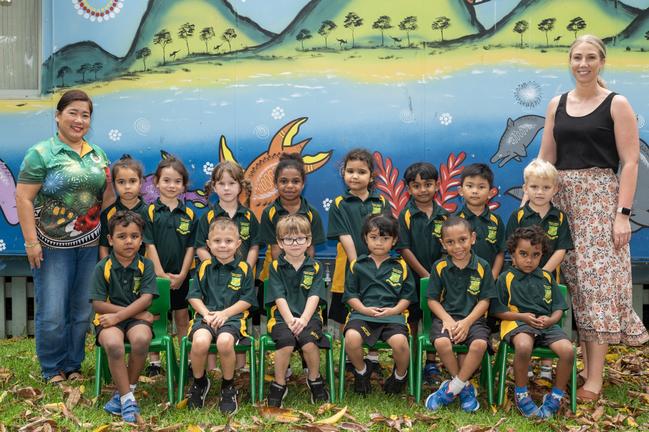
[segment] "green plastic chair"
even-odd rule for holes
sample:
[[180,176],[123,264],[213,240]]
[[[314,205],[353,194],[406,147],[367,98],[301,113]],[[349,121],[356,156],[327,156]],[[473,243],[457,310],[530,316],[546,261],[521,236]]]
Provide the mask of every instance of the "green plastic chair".
[[[496,360],[496,370],[498,374],[498,405],[503,405],[505,397],[507,359],[507,356],[515,352],[513,346],[502,340],[499,347]],[[574,359],[571,373],[570,390],[570,400],[572,413],[576,413],[577,405],[576,391],[577,389],[577,356],[576,349],[573,344]],[[549,347],[535,347],[532,352],[532,356],[543,358],[557,358],[557,356]],[[570,300],[568,297],[567,287],[564,285],[559,285],[562,295],[570,305]],[[563,319],[566,314],[565,310],[563,316],[558,324],[562,327]]]
[[[345,368],[346,360],[345,341],[344,332],[340,337],[341,344],[339,362],[339,380],[338,385],[339,401],[344,400],[345,390],[345,376],[346,372]],[[408,335],[408,340],[410,352],[408,370],[408,394],[413,395],[414,393],[414,379],[413,375],[414,371],[413,360],[413,340],[412,335]],[[392,349],[388,343],[383,341],[377,341],[377,343],[372,346],[363,343],[363,347],[369,349]]]
[[[421,399],[422,387],[422,374],[423,368],[422,363],[424,354],[428,352],[437,352],[430,340],[430,332],[432,324],[432,313],[426,301],[429,281],[429,278],[420,278],[420,286],[421,300],[420,305],[422,312],[423,329],[417,340],[417,361],[415,367],[415,398],[418,403]],[[481,386],[486,389],[488,403],[493,406],[494,400],[494,383],[491,356],[487,350],[483,357],[481,366],[480,381]],[[453,352],[463,354],[468,353],[468,346],[461,344],[453,344]]]
[[[153,332],[154,336],[149,346],[149,352],[166,352],[166,362],[167,396],[170,403],[174,403],[174,384],[178,371],[173,343],[173,337],[168,334],[168,312],[170,308],[170,283],[169,279],[163,278],[157,278],[156,282],[159,296],[153,299],[148,311],[158,318],[153,323]],[[95,397],[99,397],[101,390],[102,380],[107,384],[111,382],[111,377],[106,352],[102,347],[96,347],[95,352],[95,387],[94,391]],[[125,349],[126,353],[130,353],[131,347],[129,343],[125,343]]]
[[[264,333],[259,340],[260,361],[259,372],[259,400],[263,400],[264,396],[265,374],[265,358],[267,352],[276,350],[276,346],[269,333]],[[335,378],[333,356],[333,338],[330,333],[323,331],[323,336],[328,340],[330,348],[325,350],[325,360],[326,378],[329,389],[329,395],[331,404],[335,402]],[[266,316],[270,318],[270,308],[266,306]],[[267,288],[268,279],[264,280],[264,292]],[[323,314],[326,314],[326,308],[321,309]]]
[[[235,352],[247,352],[250,371],[250,388],[251,402],[254,404],[257,400],[256,387],[257,389],[256,378],[257,372],[256,340],[250,333],[247,337],[250,342],[250,346],[235,344]],[[184,396],[184,388],[188,378],[189,371],[188,362],[191,349],[192,343],[188,336],[184,336],[181,343],[180,352],[177,401],[183,400]],[[215,340],[213,340],[209,349],[209,353],[218,354]],[[246,328],[251,329],[251,321],[250,316],[248,316]]]

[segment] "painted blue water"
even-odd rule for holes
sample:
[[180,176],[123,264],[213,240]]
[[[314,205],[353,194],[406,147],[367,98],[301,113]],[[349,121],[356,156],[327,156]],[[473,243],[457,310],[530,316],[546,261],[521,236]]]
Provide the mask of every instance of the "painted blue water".
[[[305,197],[327,218],[322,202],[339,194],[344,187],[338,172],[340,160],[349,148],[365,147],[391,158],[401,174],[412,161],[427,160],[438,166],[448,158],[449,153],[467,152],[466,164],[477,161],[487,162],[495,152],[508,119],[530,114],[543,115],[548,102],[554,96],[573,88],[567,69],[534,69],[500,65],[479,67],[443,76],[423,76],[413,80],[382,82],[369,71],[367,82],[351,81],[325,72],[319,77],[305,77],[286,74],[272,76],[263,74],[244,77],[235,82],[214,78],[215,85],[209,89],[193,86],[189,81],[180,86],[154,90],[143,89],[93,97],[95,108],[90,139],[104,148],[113,160],[127,152],[144,162],[147,172],[153,171],[163,149],[181,157],[191,169],[193,187],[201,187],[209,177],[203,171],[205,163],[218,163],[218,140],[223,134],[235,156],[244,167],[259,154],[266,150],[272,137],[284,124],[298,117],[308,117],[293,142],[312,137],[304,153],[311,154],[334,149],[333,159],[325,167],[308,177]],[[16,177],[25,148],[54,132],[53,111],[44,111],[0,115],[0,129],[13,138],[0,147],[0,159],[7,162]],[[609,71],[606,77],[611,88],[628,97],[638,114],[649,119],[649,82],[646,75]],[[522,169],[538,152],[540,133],[528,148],[528,156],[520,161],[512,160],[501,168],[493,164],[497,184],[503,192],[522,183]],[[23,246],[18,228],[8,226],[0,217],[0,236],[7,248],[3,253],[18,252]],[[645,229],[635,234],[632,244],[634,258],[649,257],[649,231]],[[495,199],[502,204],[498,211],[505,220],[517,205],[517,201],[507,195]],[[649,142],[648,126],[641,129],[641,137]],[[516,94],[516,88],[525,83],[528,92]],[[329,246],[322,253],[329,254],[334,252]]]

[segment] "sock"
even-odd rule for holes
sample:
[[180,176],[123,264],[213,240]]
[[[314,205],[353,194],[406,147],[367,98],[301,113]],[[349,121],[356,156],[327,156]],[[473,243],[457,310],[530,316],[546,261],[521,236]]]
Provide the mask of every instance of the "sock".
[[449,384],[449,391],[454,395],[458,395],[466,385],[468,383],[467,382],[460,380],[457,376],[453,378]]
[[399,375],[395,367],[394,375],[397,380],[401,381],[405,379],[407,375],[407,370],[406,368],[406,373],[402,376]]
[[322,379],[320,375],[319,375],[314,379],[312,380],[307,376],[308,381],[312,383],[318,381],[320,381]]
[[151,362],[150,360],[150,365],[161,366],[161,361],[159,360],[152,360]]
[[551,396],[557,399],[562,399],[565,393],[561,390],[556,387],[553,387],[551,392]]
[[230,379],[227,379],[223,378],[222,381],[222,388],[232,387],[234,384],[234,377]]
[[365,358],[370,361],[379,363],[378,362],[379,360],[379,358],[378,354],[368,354]]
[[357,374],[360,375],[364,375],[367,371],[367,365],[365,365],[362,370],[356,370]]
[[515,386],[515,396],[517,400],[519,400],[523,398],[528,396],[528,390],[527,386],[523,386],[521,387]]
[[130,384],[130,389],[131,393],[134,393],[136,389],[137,385],[138,384]]
[[120,401],[122,405],[126,403],[129,400],[136,401],[132,392],[128,392],[127,394],[123,395],[120,397]]
[[194,381],[198,384],[205,384],[207,380],[206,374],[204,372],[203,375],[200,377],[198,377],[194,376]]
[[540,376],[542,378],[551,379],[552,377],[552,367],[550,366],[545,365],[541,365],[541,369]]

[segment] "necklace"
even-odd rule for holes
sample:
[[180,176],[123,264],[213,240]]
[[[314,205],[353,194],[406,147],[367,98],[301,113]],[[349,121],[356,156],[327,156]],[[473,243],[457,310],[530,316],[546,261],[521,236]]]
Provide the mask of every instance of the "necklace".
[[[78,14],[93,22],[95,21],[99,22],[106,21],[115,17],[121,10],[123,6],[124,0],[105,0],[101,1],[97,0],[71,0]],[[91,3],[103,3],[103,6],[94,7]]]

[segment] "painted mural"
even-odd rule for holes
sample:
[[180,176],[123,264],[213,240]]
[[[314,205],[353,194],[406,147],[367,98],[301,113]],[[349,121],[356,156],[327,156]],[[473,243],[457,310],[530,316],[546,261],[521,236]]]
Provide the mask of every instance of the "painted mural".
[[[464,165],[485,161],[495,171],[496,187],[491,191],[491,205],[505,220],[520,202],[523,167],[538,153],[547,103],[554,96],[573,88],[567,65],[567,47],[579,34],[590,33],[605,38],[609,51],[605,79],[611,88],[628,97],[637,113],[641,139],[641,159],[638,191],[634,206],[632,252],[635,260],[649,260],[649,131],[645,124],[649,111],[649,0],[310,0],[300,0],[291,8],[279,0],[274,11],[267,3],[256,12],[247,0],[147,0],[79,0],[58,3],[51,13],[51,35],[43,40],[42,100],[0,100],[0,127],[6,135],[0,150],[0,255],[25,254],[14,202],[15,181],[26,148],[54,133],[53,106],[60,93],[75,86],[88,91],[96,105],[89,140],[101,146],[113,160],[127,153],[142,161],[150,174],[160,159],[172,154],[182,159],[191,171],[191,186],[184,197],[200,212],[209,204],[203,188],[215,164],[223,160],[238,160],[252,184],[251,207],[257,215],[277,196],[271,176],[282,152],[300,153],[308,170],[305,195],[326,220],[331,201],[344,190],[339,163],[350,148],[365,147],[375,154],[377,186],[397,215],[409,198],[401,174],[409,164],[422,160],[433,162],[441,173],[437,202],[453,212],[461,205],[456,188]],[[149,203],[158,196],[149,173],[141,193]],[[323,257],[336,254],[333,242],[317,252]],[[119,27],[129,19],[134,25]]]

